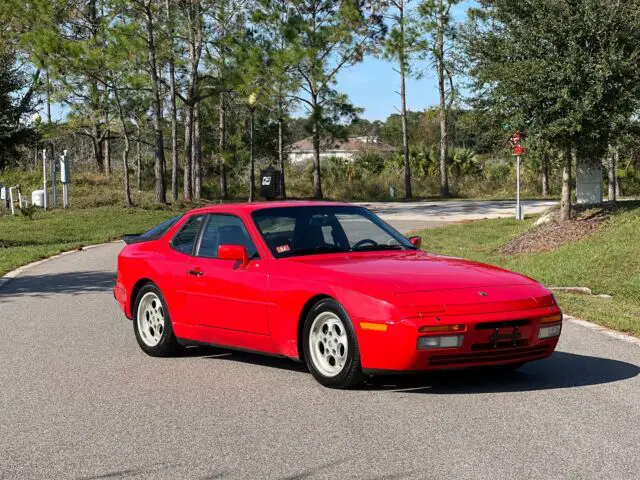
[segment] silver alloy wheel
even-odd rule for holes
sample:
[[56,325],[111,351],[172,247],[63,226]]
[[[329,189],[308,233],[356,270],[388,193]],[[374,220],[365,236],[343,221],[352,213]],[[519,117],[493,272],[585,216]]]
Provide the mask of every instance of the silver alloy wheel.
[[314,366],[323,376],[330,377],[334,377],[342,371],[346,363],[348,352],[348,340],[345,327],[339,316],[329,310],[318,314],[312,324],[309,335],[309,348]]
[[152,292],[148,292],[142,298],[139,303],[137,313],[137,325],[139,334],[142,340],[147,346],[152,347],[156,346],[160,341],[165,328],[165,320],[162,302],[156,294]]

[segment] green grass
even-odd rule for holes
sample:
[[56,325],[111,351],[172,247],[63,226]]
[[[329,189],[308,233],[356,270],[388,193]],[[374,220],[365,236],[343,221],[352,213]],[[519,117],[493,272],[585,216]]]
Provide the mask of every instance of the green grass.
[[553,251],[534,254],[504,255],[500,253],[500,248],[510,240],[532,226],[533,218],[520,223],[512,219],[487,220],[422,231],[423,248],[431,252],[467,258],[500,266],[526,275],[536,279],[548,286],[585,286],[591,288],[596,295],[602,293],[612,295],[613,300],[570,294],[558,295],[561,306],[568,313],[618,330],[640,335],[640,202],[624,202],[620,209],[592,236],[578,242],[567,244]]
[[160,210],[128,209],[111,206],[80,209],[59,210],[35,213],[32,220],[20,216],[0,215],[0,276],[20,266],[64,251],[76,249],[83,246],[110,241],[121,237],[123,234],[141,232],[178,213],[174,210],[166,209]]

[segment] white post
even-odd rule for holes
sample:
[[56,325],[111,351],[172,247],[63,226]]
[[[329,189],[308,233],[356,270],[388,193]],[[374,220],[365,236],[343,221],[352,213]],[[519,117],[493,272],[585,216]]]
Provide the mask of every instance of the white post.
[[69,175],[70,177],[69,167],[67,163],[67,150],[65,149],[60,157],[60,175],[62,183],[63,191],[63,208],[68,208],[68,185],[70,180]]
[[14,215],[15,215],[14,201],[13,194],[13,187],[10,187],[9,189],[9,193],[11,209],[11,214]]
[[43,181],[44,197],[43,204],[44,210],[47,210],[48,206],[47,181],[47,171],[46,166],[47,168],[46,153],[46,149],[47,148],[43,149]]
[[51,173],[52,193],[52,208],[57,208],[57,177],[55,156],[54,154],[50,162]]
[[516,159],[517,159],[517,187],[516,210],[516,219],[518,220],[522,220],[523,218],[521,210],[520,199],[520,155],[517,155]]

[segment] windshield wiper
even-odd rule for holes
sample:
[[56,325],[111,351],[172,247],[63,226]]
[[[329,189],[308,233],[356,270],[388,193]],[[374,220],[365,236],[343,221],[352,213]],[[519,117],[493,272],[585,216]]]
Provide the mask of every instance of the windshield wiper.
[[352,247],[351,251],[357,252],[358,251],[374,251],[381,250],[379,251],[386,250],[403,250],[408,247],[400,245],[389,245],[383,244],[381,245],[367,245],[354,249]]
[[306,255],[320,254],[327,253],[335,253],[346,252],[347,250],[337,246],[319,246],[314,248],[300,249],[292,250],[289,256]]

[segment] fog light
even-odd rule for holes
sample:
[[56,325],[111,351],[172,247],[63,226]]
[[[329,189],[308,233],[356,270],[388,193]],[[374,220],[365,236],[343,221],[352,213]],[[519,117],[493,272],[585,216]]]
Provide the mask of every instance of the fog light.
[[546,327],[542,327],[540,328],[538,338],[540,339],[544,339],[552,337],[559,336],[561,331],[561,325],[559,324],[555,325]]
[[417,347],[419,349],[442,348],[457,348],[462,346],[463,340],[463,335],[454,335],[450,336],[444,335],[446,336],[427,336],[418,338]]

